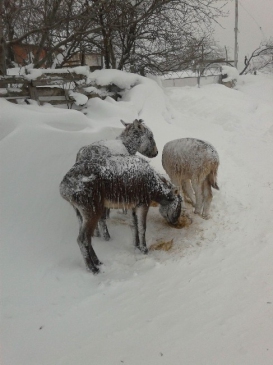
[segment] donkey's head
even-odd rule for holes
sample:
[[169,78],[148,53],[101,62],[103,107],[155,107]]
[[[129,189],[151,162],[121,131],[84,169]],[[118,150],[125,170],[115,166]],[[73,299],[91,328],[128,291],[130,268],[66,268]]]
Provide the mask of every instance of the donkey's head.
[[167,221],[168,222],[174,225],[177,223],[181,213],[181,207],[182,199],[178,192],[178,190],[176,187],[172,187],[171,189],[164,199],[160,202],[160,206],[159,210],[161,214]]
[[135,119],[133,123],[126,123],[121,120],[122,124],[125,126],[125,129],[119,138],[122,139],[125,146],[130,154],[136,154],[134,153],[139,152],[147,157],[152,158],[157,156],[158,152],[152,131],[145,125],[142,119],[139,120]]

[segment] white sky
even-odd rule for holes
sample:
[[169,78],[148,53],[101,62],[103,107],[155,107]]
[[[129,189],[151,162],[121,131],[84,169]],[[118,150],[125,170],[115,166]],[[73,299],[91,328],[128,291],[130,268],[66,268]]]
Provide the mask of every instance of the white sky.
[[[239,69],[243,67],[243,63],[245,55],[250,55],[259,45],[261,41],[265,38],[273,37],[273,0],[239,0],[238,15],[239,22],[238,24],[239,32],[238,36],[239,50],[239,64],[238,62]],[[222,30],[220,26],[215,26],[215,38],[219,43],[220,46],[227,46],[228,50],[229,59],[234,60],[234,38],[235,16],[235,0],[229,0],[225,8],[229,13],[228,17],[218,20],[224,28]]]

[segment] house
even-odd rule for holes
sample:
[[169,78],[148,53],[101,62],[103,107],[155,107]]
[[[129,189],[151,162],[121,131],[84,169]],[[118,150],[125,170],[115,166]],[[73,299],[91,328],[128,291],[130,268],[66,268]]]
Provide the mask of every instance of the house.
[[[102,58],[101,54],[97,53],[89,53],[87,54],[82,52],[78,52],[71,57],[71,59],[64,64],[63,67],[73,67],[85,65],[89,66],[91,70],[100,69],[102,68]],[[35,45],[29,44],[16,44],[12,45],[12,49],[14,57],[13,61],[20,66],[24,66],[32,63],[35,56],[37,52],[39,47]],[[39,56],[39,60],[45,57],[47,52],[47,48],[43,48],[38,52],[40,52]],[[61,53],[61,50],[59,50],[55,53]]]
[[[34,57],[36,54],[38,50],[38,46],[30,44],[15,44],[11,46],[12,48],[13,53],[14,57],[13,61],[17,64],[21,66],[24,66],[33,62]],[[40,52],[39,59],[42,59],[46,54],[46,49],[41,49]]]
[[102,58],[101,54],[97,53],[91,53],[85,54],[87,53],[78,52],[71,57],[69,61],[68,61],[62,66],[68,67],[72,67],[86,65],[90,67],[90,68],[99,69],[102,67]]

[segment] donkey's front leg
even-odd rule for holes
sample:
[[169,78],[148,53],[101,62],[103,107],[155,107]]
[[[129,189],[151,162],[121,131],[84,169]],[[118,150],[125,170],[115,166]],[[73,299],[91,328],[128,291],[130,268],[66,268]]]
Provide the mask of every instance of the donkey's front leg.
[[138,228],[139,242],[140,250],[145,254],[149,253],[148,252],[148,249],[146,243],[146,226],[147,214],[149,209],[149,205],[144,204],[139,206],[136,209],[137,222]]

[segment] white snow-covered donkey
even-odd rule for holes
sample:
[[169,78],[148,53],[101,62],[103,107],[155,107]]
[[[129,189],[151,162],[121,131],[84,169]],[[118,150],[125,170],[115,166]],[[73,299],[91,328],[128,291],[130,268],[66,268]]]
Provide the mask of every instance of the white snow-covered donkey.
[[[162,157],[162,163],[163,167],[169,176],[174,185],[179,186],[181,194],[186,193],[186,194],[195,208],[195,213],[200,215],[207,220],[209,217],[209,211],[212,199],[212,188],[219,190],[217,182],[217,174],[219,163],[219,157],[215,148],[209,143],[198,139],[190,138],[183,138],[168,142],[163,148]],[[182,210],[185,210],[185,206],[183,202]]]

